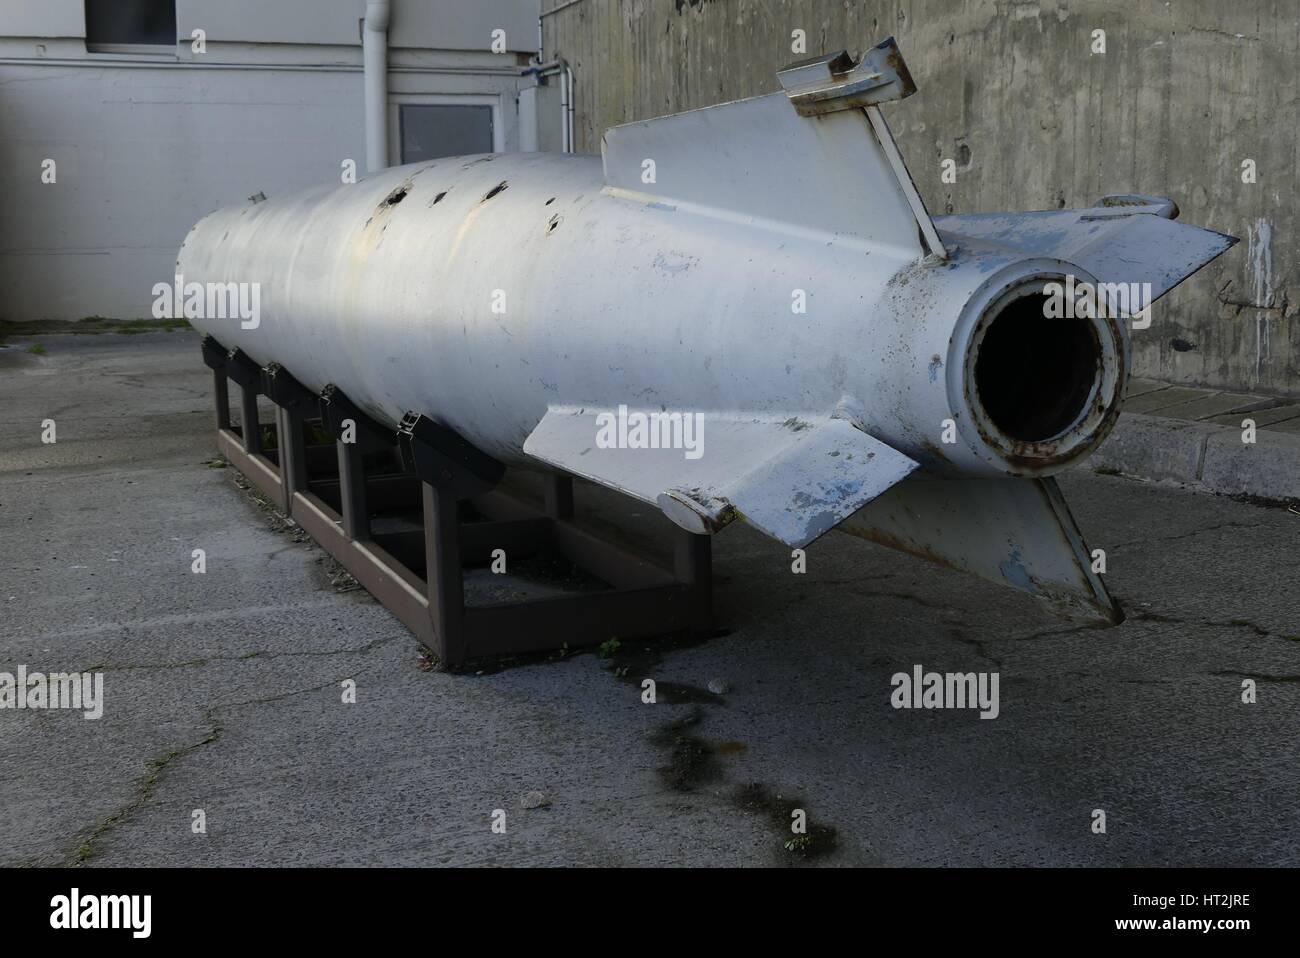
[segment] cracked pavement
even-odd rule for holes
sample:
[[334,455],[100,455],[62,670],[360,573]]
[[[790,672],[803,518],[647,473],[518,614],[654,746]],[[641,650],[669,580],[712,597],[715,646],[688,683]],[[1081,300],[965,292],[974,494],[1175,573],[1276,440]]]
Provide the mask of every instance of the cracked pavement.
[[[1061,480],[1090,545],[1108,551],[1108,581],[1130,618],[1115,630],[1084,629],[1047,616],[1029,599],[848,536],[831,535],[809,548],[807,575],[792,575],[787,550],[747,528],[731,527],[715,540],[718,636],[684,643],[629,642],[610,660],[591,653],[535,659],[459,676],[423,670],[414,638],[365,592],[335,590],[322,550],[287,533],[234,485],[231,469],[214,468],[208,372],[200,363],[196,333],[39,337],[48,353],[0,352],[0,671],[104,671],[105,716],[92,722],[71,711],[0,711],[0,865],[670,865],[1300,865],[1300,597],[1295,590],[1300,514],[1078,471]],[[999,671],[1000,718],[982,722],[974,711],[892,710],[890,676],[918,664],[936,671]],[[665,543],[663,518],[584,485],[579,505]],[[805,808],[820,840],[812,853],[787,849],[789,803]],[[640,679],[660,682],[659,704],[641,704]],[[41,420],[56,419],[58,443],[40,444]],[[206,549],[207,574],[191,574],[191,549]],[[1258,703],[1241,703],[1241,681],[1258,682]],[[1091,833],[1094,808],[1107,811],[1107,834]],[[491,813],[506,809],[507,834],[492,834]],[[356,680],[357,704],[342,703],[341,681]],[[550,805],[522,808],[521,796],[540,790]],[[191,832],[191,812],[202,808],[208,833]],[[705,690],[715,677],[730,685],[720,697]]]

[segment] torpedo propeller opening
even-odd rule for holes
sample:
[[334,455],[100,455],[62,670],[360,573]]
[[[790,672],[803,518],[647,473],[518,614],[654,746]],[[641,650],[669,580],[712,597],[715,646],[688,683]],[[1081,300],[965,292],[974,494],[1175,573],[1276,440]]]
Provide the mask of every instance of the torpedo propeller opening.
[[[971,437],[1006,475],[1025,477],[1049,475],[1081,459],[1106,438],[1119,414],[1128,358],[1127,330],[1117,318],[1103,310],[1063,310],[1056,294],[1066,274],[1037,269],[992,286],[990,292],[969,302],[974,310],[969,336],[953,344],[964,354],[959,385],[974,433]],[[1068,272],[1093,283],[1093,278],[1071,268]]]
[[1012,441],[1037,444],[1058,437],[1084,419],[1090,399],[1102,383],[1102,348],[1093,321],[1087,318],[1047,318],[1048,296],[1040,293],[1015,298],[993,317],[983,335],[975,365],[975,382],[978,399],[991,423]]

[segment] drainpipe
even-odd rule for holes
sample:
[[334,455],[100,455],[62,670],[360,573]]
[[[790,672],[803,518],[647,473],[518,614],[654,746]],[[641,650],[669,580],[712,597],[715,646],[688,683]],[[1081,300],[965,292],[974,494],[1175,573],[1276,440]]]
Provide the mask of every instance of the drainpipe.
[[573,73],[566,61],[560,59],[561,69],[561,106],[563,118],[563,151],[567,153],[574,153],[574,134],[573,123],[574,115],[573,92]]
[[365,15],[363,33],[364,91],[367,169],[370,173],[388,167],[388,102],[387,34],[390,20],[390,0],[368,0]]
[[573,126],[574,112],[572,88],[572,69],[562,57],[543,63],[539,63],[522,71],[522,76],[535,76],[540,83],[544,77],[557,73],[560,87],[562,120],[562,152],[569,153],[574,152],[574,141]]

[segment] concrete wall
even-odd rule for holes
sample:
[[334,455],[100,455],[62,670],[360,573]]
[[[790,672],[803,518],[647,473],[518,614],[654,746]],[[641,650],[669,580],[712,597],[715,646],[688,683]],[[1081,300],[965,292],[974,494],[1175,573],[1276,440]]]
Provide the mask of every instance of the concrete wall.
[[[601,132],[611,125],[778,90],[774,72],[793,60],[846,48],[855,54],[891,33],[897,37],[921,93],[885,110],[932,213],[1085,207],[1105,193],[1134,191],[1174,197],[1184,221],[1237,235],[1244,242],[1157,305],[1152,328],[1134,333],[1137,374],[1223,388],[1300,394],[1300,270],[1297,263],[1297,158],[1300,150],[1300,5],[1293,0],[870,0],[583,0],[543,0],[544,55],[568,58],[575,71],[576,149],[598,153]],[[957,162],[956,183],[941,182],[943,159]],[[791,34],[806,31],[807,53],[791,52]],[[1257,183],[1242,183],[1242,161],[1255,161]],[[1092,53],[1093,30],[1105,30],[1106,53]]]
[[[196,55],[188,44],[131,54],[86,53],[82,0],[5,0],[0,6],[0,172],[7,189],[0,203],[0,320],[148,317],[154,283],[170,281],[178,247],[191,226],[207,212],[262,191],[269,195],[340,180],[343,160],[353,159],[365,175],[361,56],[357,26],[366,0],[178,0],[177,33],[186,38],[196,26],[207,31],[207,52]],[[519,78],[524,59],[537,45],[536,0],[394,0],[389,102],[473,102],[493,105],[501,149],[518,150],[517,92],[534,81]],[[490,53],[491,30],[506,29],[508,54]],[[42,163],[55,160],[56,182],[42,183]]]

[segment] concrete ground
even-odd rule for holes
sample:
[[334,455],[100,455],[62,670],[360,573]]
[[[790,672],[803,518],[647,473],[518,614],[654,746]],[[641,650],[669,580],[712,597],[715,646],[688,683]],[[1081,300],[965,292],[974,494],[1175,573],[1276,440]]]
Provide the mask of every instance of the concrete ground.
[[[719,635],[689,644],[626,643],[610,660],[589,652],[505,665],[459,676],[424,670],[412,636],[363,592],[341,590],[322,552],[262,512],[214,457],[208,385],[193,332],[44,337],[45,355],[25,352],[26,339],[0,356],[0,671],[102,670],[107,704],[98,722],[69,711],[0,711],[0,864],[173,865],[374,864],[1291,865],[1300,864],[1300,596],[1296,589],[1300,515],[1116,477],[1074,472],[1061,483],[1092,546],[1108,551],[1108,581],[1130,616],[1114,630],[1081,629],[1045,616],[1031,600],[846,536],[832,535],[810,548],[807,575],[792,575],[787,550],[745,528],[730,528],[715,541]],[[999,672],[1001,716],[991,722],[969,711],[894,711],[889,677],[918,663],[928,670]],[[810,837],[787,849],[791,807],[808,812]],[[640,507],[629,523],[663,536],[663,521]],[[580,501],[615,516],[612,498],[583,487]],[[659,704],[641,704],[640,680],[658,680]],[[57,444],[39,442],[43,419],[57,421]],[[207,574],[191,574],[192,549],[206,550]],[[1258,683],[1258,703],[1242,704],[1242,681]],[[356,704],[343,703],[340,682],[355,679]],[[506,833],[492,832],[493,810],[505,810]],[[1106,834],[1093,833],[1094,809],[1106,812]],[[195,809],[206,816],[206,834],[192,830]],[[721,696],[705,689],[716,678],[730,686]]]

